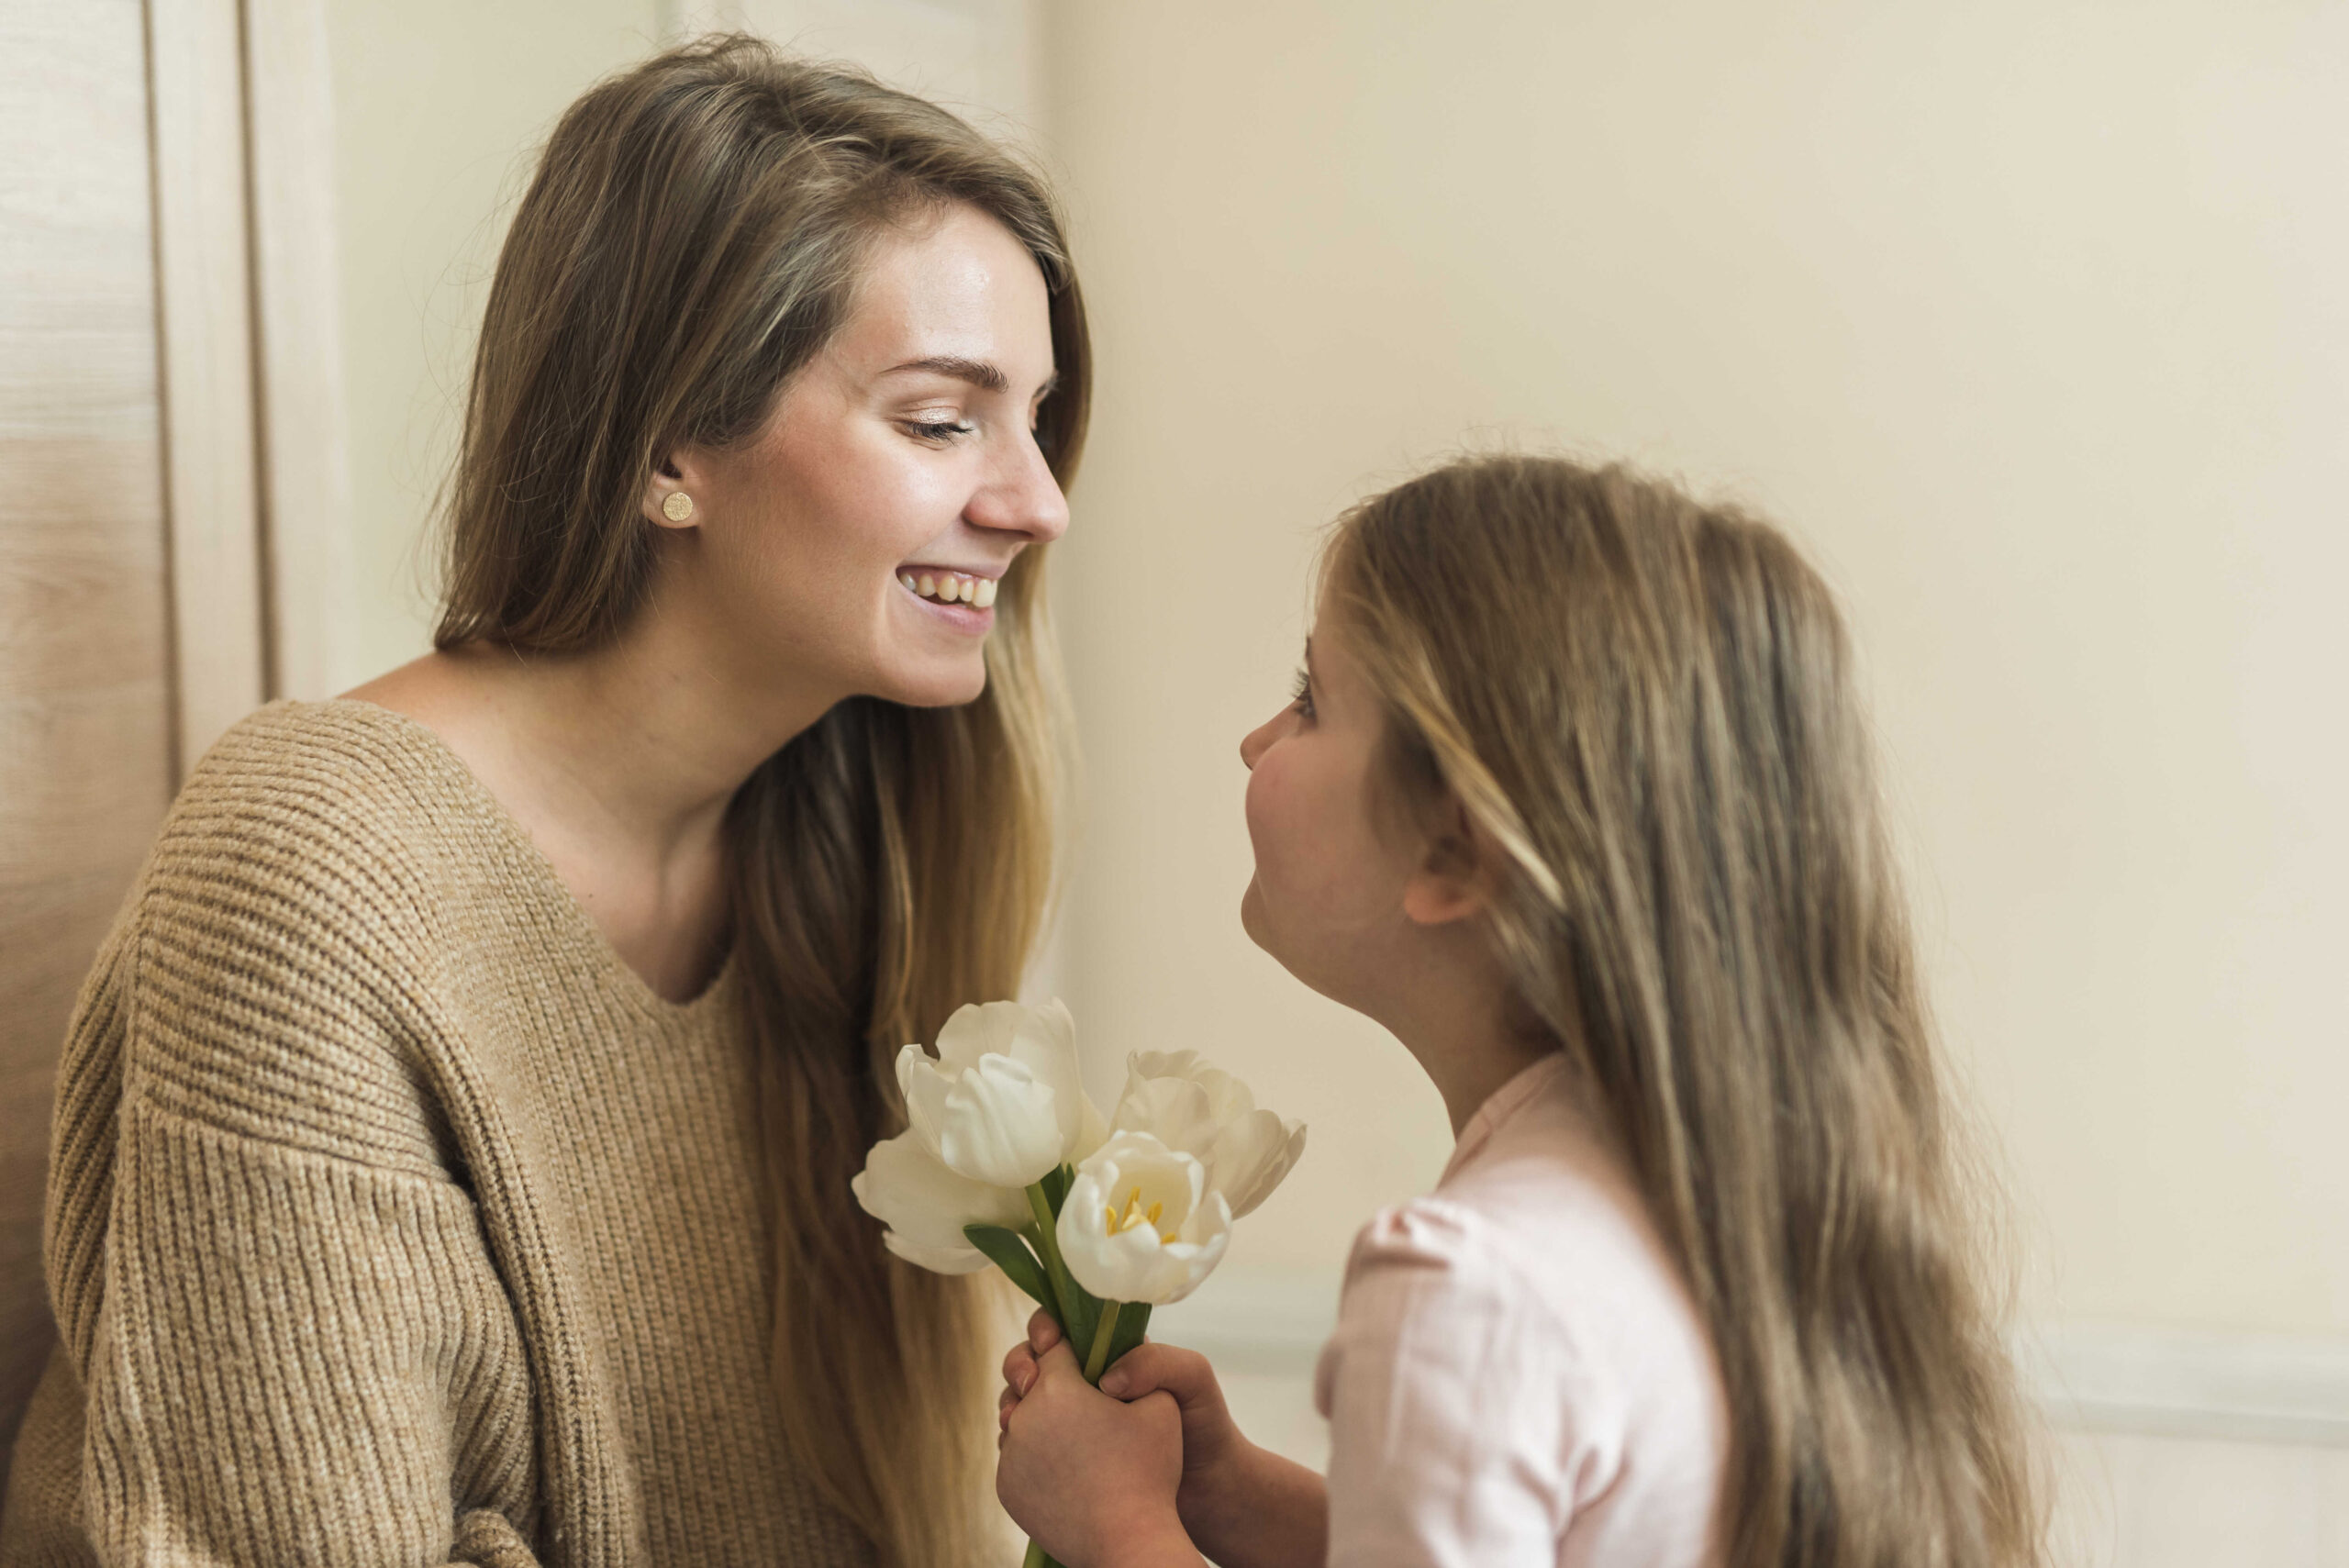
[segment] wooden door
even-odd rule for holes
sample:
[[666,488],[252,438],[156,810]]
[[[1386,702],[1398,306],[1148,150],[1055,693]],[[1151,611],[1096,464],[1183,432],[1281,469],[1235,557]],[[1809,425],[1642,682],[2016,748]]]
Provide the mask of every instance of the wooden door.
[[9,1440],[50,1340],[39,1253],[40,1202],[53,1068],[68,1015],[87,966],[170,798],[174,773],[161,417],[144,17],[139,0],[89,0],[72,7],[11,0],[0,5],[0,61],[7,61],[0,108],[0,1424]]
[[[340,509],[330,335],[317,333],[330,206],[316,198],[326,156],[314,98],[324,80],[317,0],[0,0],[0,1472],[52,1337],[39,1253],[43,1181],[57,1057],[78,990],[187,763],[272,689],[313,694]],[[268,529],[273,505],[303,528]]]

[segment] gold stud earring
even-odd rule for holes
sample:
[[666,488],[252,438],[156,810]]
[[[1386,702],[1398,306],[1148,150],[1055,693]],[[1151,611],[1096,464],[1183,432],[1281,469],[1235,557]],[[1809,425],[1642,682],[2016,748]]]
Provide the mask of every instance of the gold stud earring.
[[682,523],[691,518],[695,509],[692,498],[683,491],[674,492],[665,498],[662,506],[662,515],[673,522]]

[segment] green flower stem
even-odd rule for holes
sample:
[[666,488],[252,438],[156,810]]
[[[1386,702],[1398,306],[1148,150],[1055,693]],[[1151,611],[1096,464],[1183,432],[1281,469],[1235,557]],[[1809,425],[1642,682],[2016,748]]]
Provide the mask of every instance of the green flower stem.
[[1114,1338],[1119,1318],[1125,1304],[1112,1301],[1106,1304],[1106,1309],[1100,1318],[1084,1369],[1085,1377],[1088,1384],[1097,1385],[1106,1368],[1109,1349]]
[[1054,1562],[1037,1542],[1032,1540],[1029,1542],[1023,1562],[1023,1568],[1058,1568]]
[[1025,1191],[1036,1220],[1038,1250],[1058,1304],[1063,1335],[1072,1334],[1080,1317],[1076,1310],[1076,1286],[1068,1271],[1057,1243],[1056,1220],[1041,1184],[1031,1184]]

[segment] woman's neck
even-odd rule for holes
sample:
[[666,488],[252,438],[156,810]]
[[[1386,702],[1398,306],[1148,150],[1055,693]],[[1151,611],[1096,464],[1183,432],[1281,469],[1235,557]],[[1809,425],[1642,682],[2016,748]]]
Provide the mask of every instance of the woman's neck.
[[541,654],[485,643],[427,656],[348,695],[403,712],[433,730],[520,825],[620,956],[659,994],[675,999],[696,993],[714,967],[728,927],[722,834],[728,803],[754,769],[829,708],[832,695],[746,685],[714,650],[701,648],[689,617],[644,613],[614,642],[585,653]]

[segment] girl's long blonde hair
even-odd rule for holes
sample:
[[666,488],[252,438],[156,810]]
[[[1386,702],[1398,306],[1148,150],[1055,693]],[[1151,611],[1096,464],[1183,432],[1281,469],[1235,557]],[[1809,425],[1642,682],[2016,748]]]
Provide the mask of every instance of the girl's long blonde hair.
[[1788,542],[1764,523],[1626,472],[1526,456],[1457,462],[1368,501],[1341,521],[1325,556],[1326,604],[1386,705],[1388,796],[1419,812],[1454,798],[1488,845],[1497,900],[1491,919],[1523,1024],[1565,1051],[1621,1137],[1646,1198],[1710,1329],[1727,1393],[1733,1449],[1719,1536],[1731,1568],[2007,1568],[2038,1562],[2043,1522],[2027,1408],[2002,1340],[1980,1173],[1966,1165],[1920,989],[1916,957],[1880,808],[1849,641],[1831,593]]
[[[504,244],[481,332],[460,459],[449,488],[447,598],[435,641],[563,652],[614,637],[642,604],[653,572],[652,530],[637,511],[655,463],[677,443],[726,444],[759,428],[784,384],[842,324],[864,255],[884,228],[961,203],[988,213],[1024,242],[1046,277],[1058,383],[1039,414],[1037,440],[1060,483],[1072,479],[1085,434],[1090,373],[1085,315],[1054,204],[1041,179],[952,115],[855,72],[801,61],[739,35],[672,50],[585,93],[557,125]],[[734,798],[728,819],[734,942],[762,1072],[774,1292],[773,1358],[778,1404],[799,1461],[891,1568],[979,1562],[990,1532],[987,1298],[978,1278],[941,1278],[891,1259],[848,1187],[870,1144],[903,1127],[890,1062],[902,1042],[930,1039],[960,1003],[1016,995],[1050,895],[1061,687],[1042,591],[1043,549],[1029,549],[1002,581],[983,697],[963,707],[921,710],[866,698],[845,702],[763,764]]]

